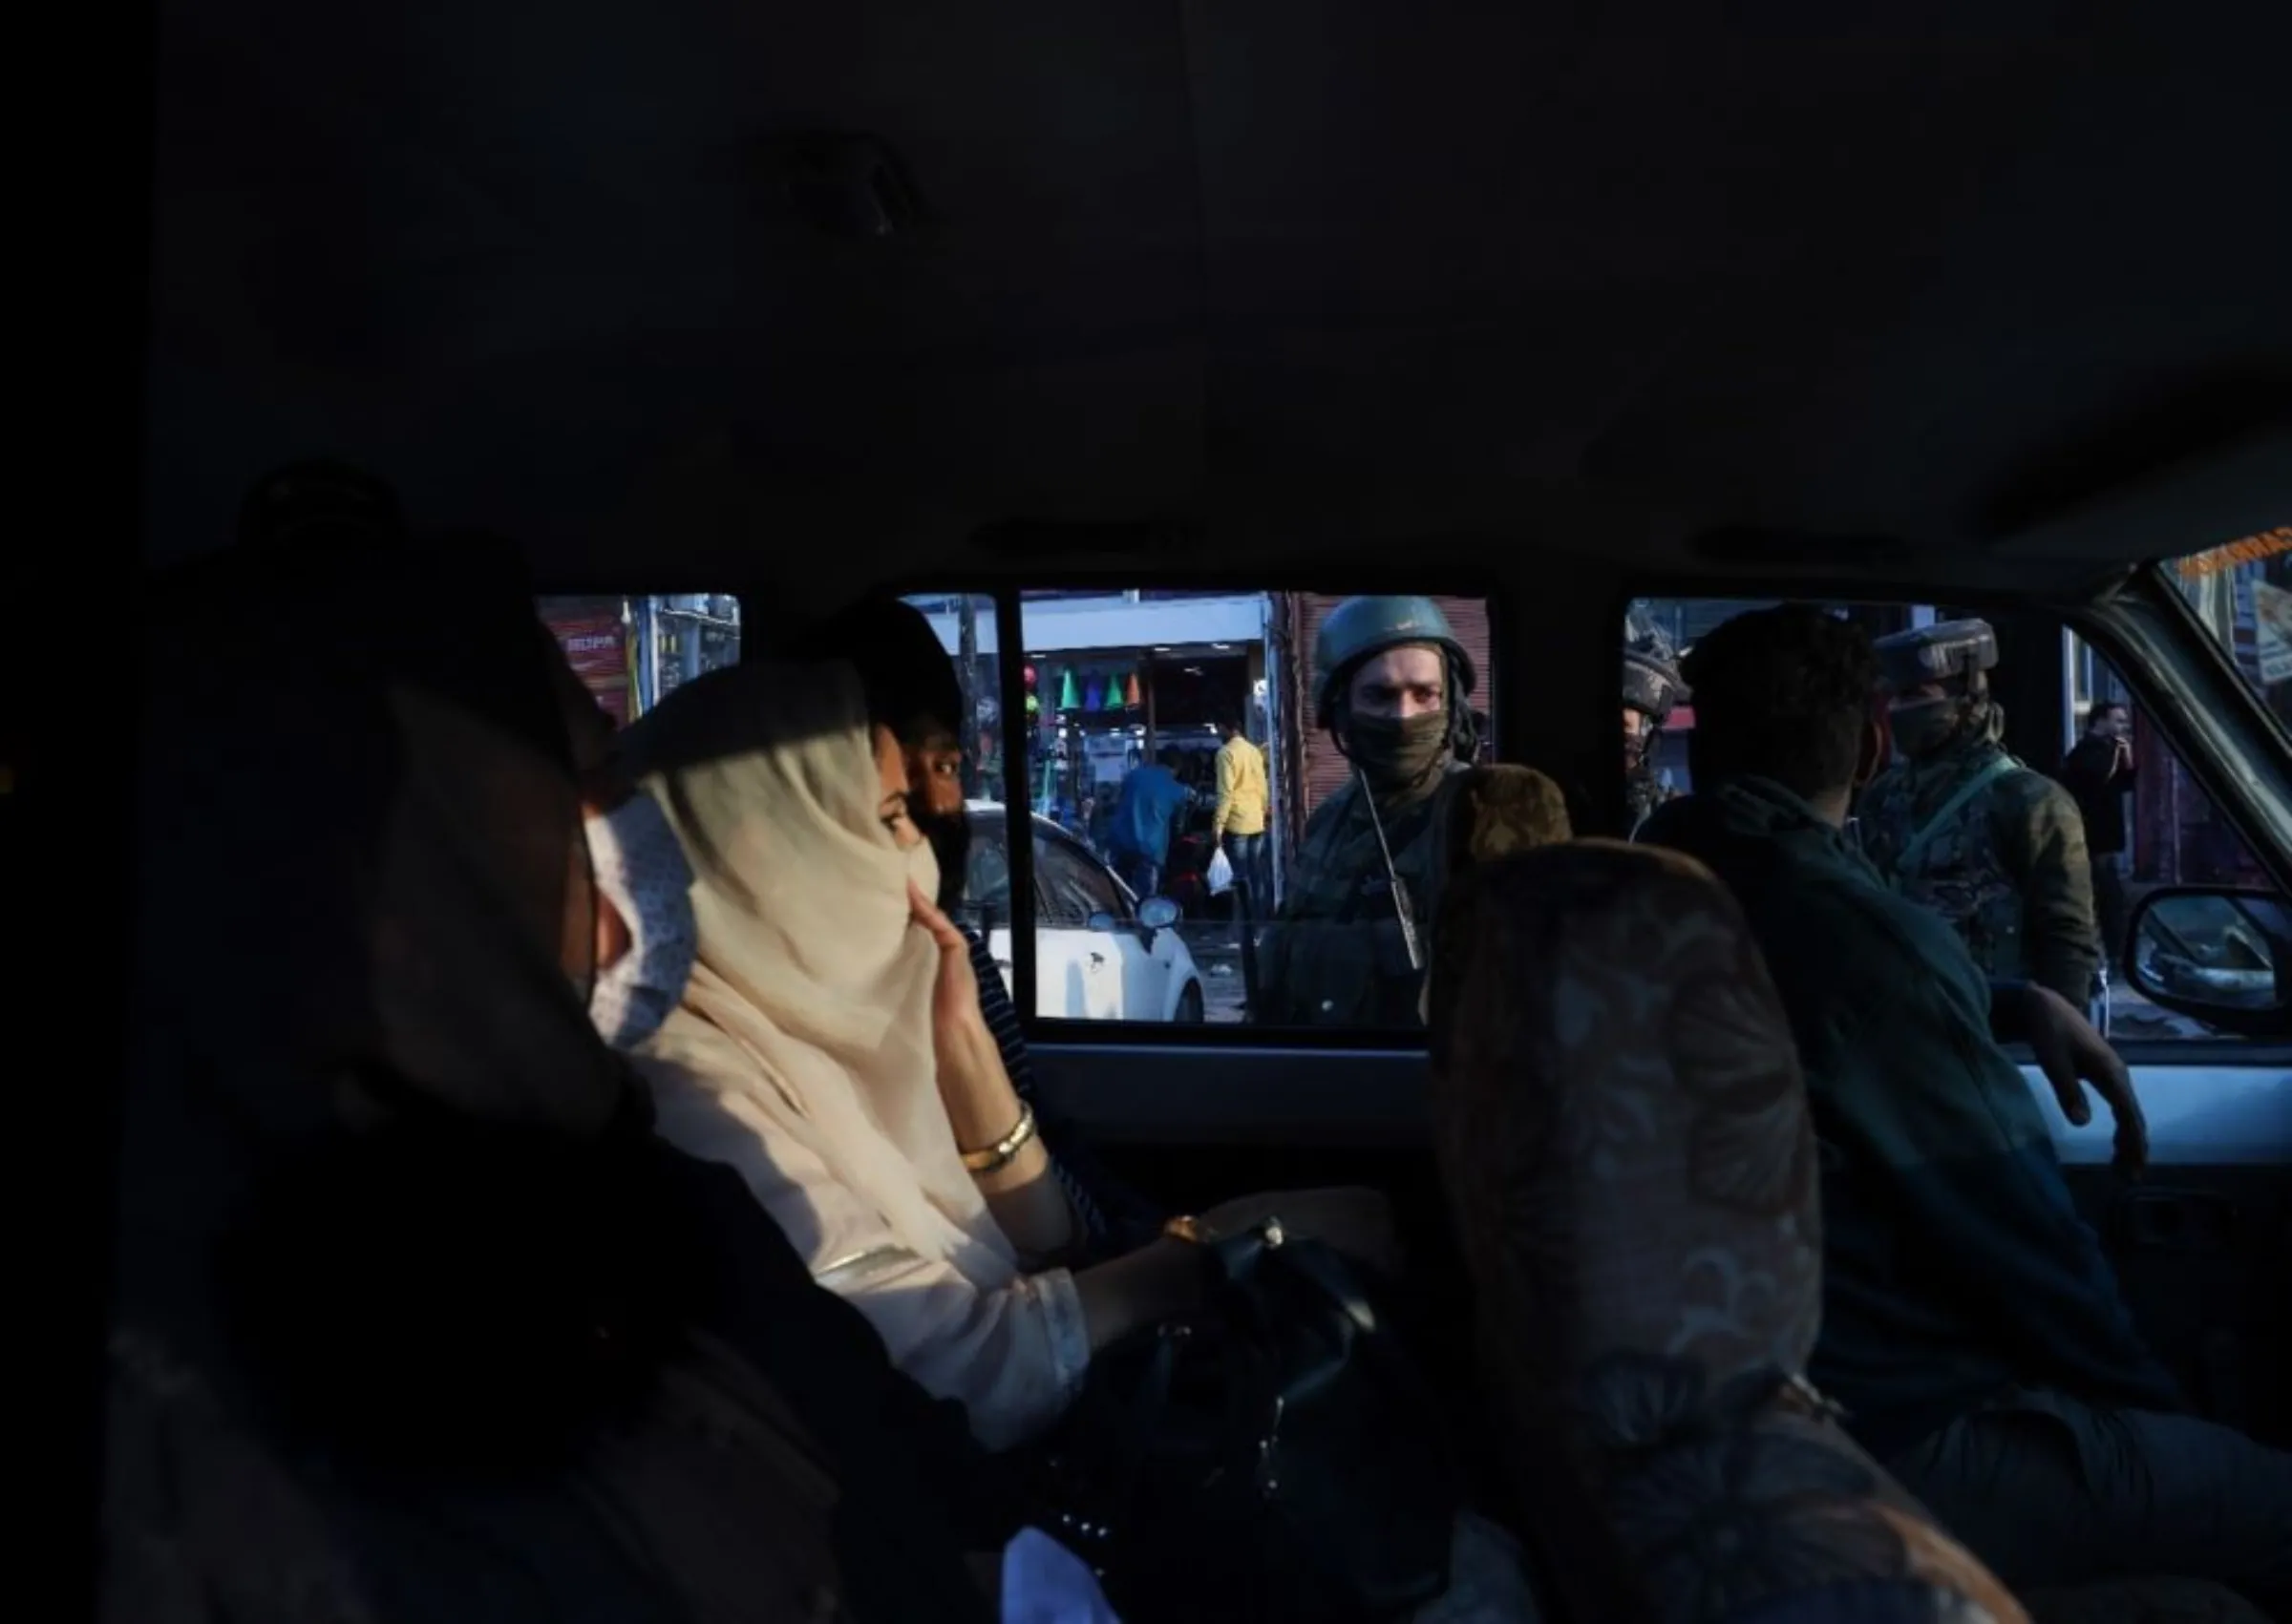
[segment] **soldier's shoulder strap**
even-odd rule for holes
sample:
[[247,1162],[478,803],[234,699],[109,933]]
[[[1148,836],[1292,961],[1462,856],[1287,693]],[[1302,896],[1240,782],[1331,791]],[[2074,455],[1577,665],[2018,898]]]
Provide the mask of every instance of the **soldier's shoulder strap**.
[[2021,764],[2009,756],[2002,754],[1993,758],[1966,779],[1925,823],[1911,834],[1895,859],[1897,875],[1906,874],[1930,841],[1947,826],[1951,820],[1989,786],[2007,774],[2022,770]]

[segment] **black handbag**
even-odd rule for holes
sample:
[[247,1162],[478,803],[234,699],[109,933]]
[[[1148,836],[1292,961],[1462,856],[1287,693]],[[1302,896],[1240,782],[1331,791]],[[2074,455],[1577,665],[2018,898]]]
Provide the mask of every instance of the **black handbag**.
[[1048,1527],[1093,1565],[1128,1624],[1164,1619],[1369,1621],[1393,1618],[1446,1592],[1454,1522],[1462,1504],[1459,1478],[1432,1393],[1351,1268],[1334,1251],[1268,1224],[1200,1247],[1210,1283],[1203,1311],[1101,1353],[1077,1402],[1042,1451]]

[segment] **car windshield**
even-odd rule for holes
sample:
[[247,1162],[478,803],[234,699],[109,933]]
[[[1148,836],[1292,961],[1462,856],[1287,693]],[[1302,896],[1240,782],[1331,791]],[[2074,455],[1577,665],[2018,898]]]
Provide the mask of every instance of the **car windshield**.
[[982,928],[989,922],[1007,923],[1009,906],[1009,875],[1004,819],[1000,814],[984,814],[974,811],[971,815],[971,840],[966,865],[964,899],[959,912],[972,926]]

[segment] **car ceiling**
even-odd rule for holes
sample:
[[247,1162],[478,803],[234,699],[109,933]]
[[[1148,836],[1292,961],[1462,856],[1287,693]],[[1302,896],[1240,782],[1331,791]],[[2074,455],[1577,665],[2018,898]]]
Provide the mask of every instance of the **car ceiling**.
[[[1561,555],[1700,575],[1900,577],[2054,593],[2088,589],[2112,561],[2196,547],[2291,519],[2292,305],[2292,151],[2281,84],[2288,10],[1945,0],[1864,26],[1836,5],[1763,4],[1755,29],[1693,20],[1708,10],[1094,0],[1084,6],[835,5],[796,12],[725,0],[464,0],[454,8],[173,0],[161,18],[149,496],[159,557],[219,540],[255,472],[298,454],[348,454],[396,478],[417,515],[511,530],[561,579],[803,580],[826,594],[920,567],[1042,568],[1130,549],[1166,569],[1405,558],[1412,563]],[[784,185],[787,136],[866,132],[900,156],[929,215],[920,231],[857,242],[808,224]],[[1012,517],[1042,521],[1025,558],[971,536]]]

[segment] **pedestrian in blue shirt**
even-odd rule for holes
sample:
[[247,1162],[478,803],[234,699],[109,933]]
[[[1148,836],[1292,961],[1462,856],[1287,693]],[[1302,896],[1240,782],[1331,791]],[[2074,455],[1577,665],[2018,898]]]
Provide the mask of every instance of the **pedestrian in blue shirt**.
[[1129,773],[1122,786],[1109,833],[1110,851],[1116,872],[1141,899],[1158,895],[1178,817],[1195,799],[1194,793],[1181,785],[1174,772],[1179,758],[1177,749],[1164,748],[1154,764],[1142,765]]

